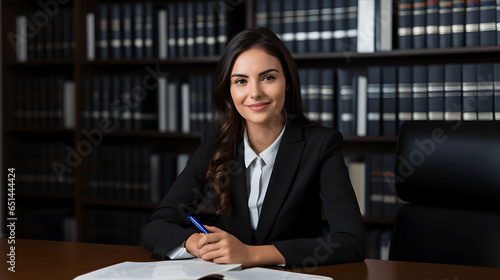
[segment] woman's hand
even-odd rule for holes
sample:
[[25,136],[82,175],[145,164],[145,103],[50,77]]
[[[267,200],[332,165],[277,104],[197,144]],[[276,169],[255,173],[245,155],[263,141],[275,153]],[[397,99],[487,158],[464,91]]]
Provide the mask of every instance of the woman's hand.
[[207,261],[212,261],[215,263],[220,263],[229,264],[240,263],[244,266],[253,266],[254,261],[252,259],[252,252],[251,246],[244,244],[234,236],[216,227],[209,226],[205,226],[210,233],[202,235],[198,242],[197,247],[199,251],[200,258]]
[[198,258],[200,258],[199,250],[198,246],[198,242],[201,238],[203,234],[201,233],[194,233],[186,239],[185,246],[187,252],[194,256]]
[[199,255],[197,257],[207,261],[211,261],[215,263],[233,264],[237,263],[242,264],[243,267],[249,267],[267,265],[287,264],[282,254],[278,251],[274,245],[249,246],[243,243],[233,235],[216,227],[210,226],[205,226],[210,233],[208,234],[202,234],[200,239],[198,240],[197,247]]

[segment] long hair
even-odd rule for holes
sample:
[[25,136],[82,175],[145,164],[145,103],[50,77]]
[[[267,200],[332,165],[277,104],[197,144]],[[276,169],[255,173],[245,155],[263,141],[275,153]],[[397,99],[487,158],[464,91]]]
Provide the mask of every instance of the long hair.
[[279,60],[284,71],[287,87],[285,95],[285,103],[282,113],[284,123],[293,123],[303,126],[307,126],[312,124],[308,117],[304,114],[301,97],[298,68],[294,59],[283,43],[273,32],[266,28],[260,27],[242,31],[234,36],[227,45],[216,68],[216,74],[213,92],[214,121],[217,131],[214,143],[214,150],[205,179],[207,184],[213,188],[219,195],[217,203],[217,214],[231,211],[231,197],[230,176],[232,163],[236,156],[238,146],[243,140],[245,120],[238,112],[233,102],[230,91],[230,75],[235,62],[240,54],[254,47],[259,47]]

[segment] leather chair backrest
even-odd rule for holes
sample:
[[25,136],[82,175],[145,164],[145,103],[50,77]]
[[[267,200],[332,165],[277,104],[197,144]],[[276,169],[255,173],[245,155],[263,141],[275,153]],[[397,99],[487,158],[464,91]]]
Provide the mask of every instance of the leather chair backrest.
[[457,122],[417,121],[415,122],[405,122],[401,128],[398,139],[395,170],[396,188],[398,195],[404,200],[409,202],[435,205],[452,204],[459,205],[464,202],[473,203],[478,203],[482,206],[496,205],[500,210],[500,185],[500,122]]
[[398,140],[395,164],[396,190],[401,199],[411,203],[402,207],[398,212],[394,226],[390,251],[390,259],[399,260],[500,267],[500,122],[449,122],[423,121],[421,122],[406,122],[401,128]]

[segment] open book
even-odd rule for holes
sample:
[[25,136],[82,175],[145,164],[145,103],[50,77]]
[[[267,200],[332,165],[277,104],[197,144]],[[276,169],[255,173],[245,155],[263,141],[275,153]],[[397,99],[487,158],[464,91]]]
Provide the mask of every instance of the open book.
[[97,270],[89,273],[78,276],[73,280],[100,280],[109,279],[132,280],[143,279],[141,280],[172,279],[176,280],[215,279],[243,280],[266,279],[271,279],[304,280],[308,279],[327,280],[333,278],[327,277],[262,268],[253,268],[241,270],[241,264],[217,264],[204,261],[200,259],[193,259],[191,260],[179,260],[148,262],[124,262]]

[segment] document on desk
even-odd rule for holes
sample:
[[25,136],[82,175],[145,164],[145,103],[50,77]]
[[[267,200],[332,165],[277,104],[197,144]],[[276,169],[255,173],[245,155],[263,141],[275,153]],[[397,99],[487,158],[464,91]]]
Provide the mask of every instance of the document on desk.
[[147,262],[124,262],[97,270],[89,273],[78,276],[73,280],[101,280],[108,279],[135,280],[139,279],[146,280],[172,279],[174,280],[217,279],[239,280],[270,279],[283,280],[281,279],[294,280],[328,280],[333,278],[327,277],[298,273],[262,268],[253,268],[241,270],[241,264],[217,264],[204,261],[200,259],[194,259],[190,260],[180,260]]

